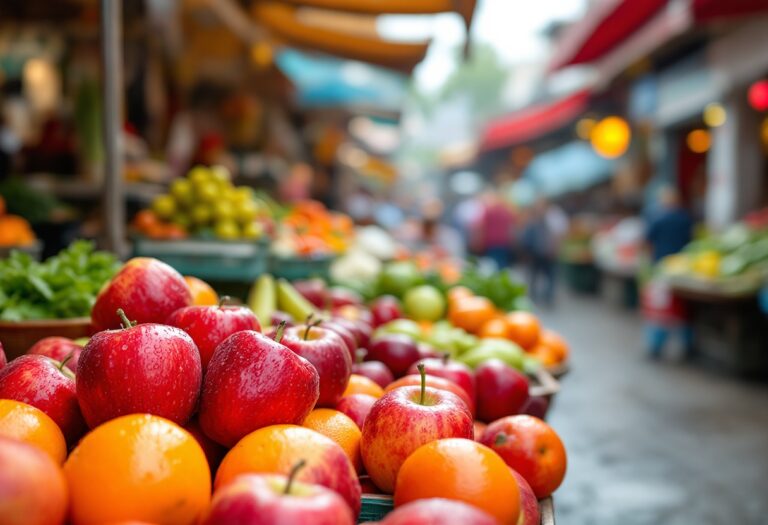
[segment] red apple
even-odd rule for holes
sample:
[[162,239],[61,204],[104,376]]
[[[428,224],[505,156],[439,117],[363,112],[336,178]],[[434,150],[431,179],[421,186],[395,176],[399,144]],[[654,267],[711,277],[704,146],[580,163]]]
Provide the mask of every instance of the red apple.
[[480,441],[482,435],[487,427],[487,424],[480,421],[475,420],[474,423],[474,440],[478,442]]
[[47,454],[37,447],[10,438],[0,437],[0,522],[4,525],[51,525],[64,523],[67,509],[67,485],[61,469]]
[[0,371],[0,398],[11,399],[29,404],[44,412],[60,427],[69,446],[74,445],[87,429],[77,399],[74,375],[68,368],[60,363],[42,355],[24,355],[15,359]]
[[204,433],[196,417],[193,417],[184,427],[195,439],[202,449],[206,457],[211,473],[212,477],[215,476],[216,471],[227,451],[223,446],[215,442]]
[[350,357],[351,362],[354,362],[355,358],[355,354],[358,347],[356,338],[349,330],[340,324],[333,321],[324,321],[319,325],[323,328],[331,331],[338,335],[342,339]]
[[370,325],[361,321],[354,321],[341,317],[331,317],[331,322],[344,328],[350,332],[354,336],[356,343],[355,348],[367,347],[373,330]]
[[513,469],[511,469],[512,473],[516,480],[518,485],[521,500],[520,505],[520,512],[517,525],[540,525],[541,521],[540,512],[537,498],[530,486],[523,476]]
[[541,396],[531,396],[522,408],[521,413],[533,416],[545,420],[549,407],[549,402],[548,398]]
[[520,413],[528,398],[529,383],[525,375],[497,359],[491,359],[479,365],[475,370],[477,415],[481,421],[490,422],[503,417]]
[[372,315],[372,324],[374,328],[376,328],[393,320],[403,317],[400,302],[396,297],[389,295],[384,295],[373,301],[370,306],[370,310]]
[[[452,393],[459,397],[466,405],[474,416],[475,410],[475,403],[469,396],[464,389],[453,382],[443,378],[431,375],[426,375],[426,385],[430,387],[447,391]],[[405,386],[419,386],[421,382],[420,375],[411,374],[396,380],[385,387],[385,392]]]
[[336,409],[351,418],[362,431],[365,420],[377,398],[366,394],[351,394],[341,398],[337,404]]
[[428,498],[411,502],[397,508],[386,516],[379,525],[498,525],[496,519],[484,511],[476,507],[460,501],[440,498]]
[[331,309],[349,305],[358,306],[363,305],[363,298],[358,292],[342,287],[330,287],[327,292],[327,298],[330,305]]
[[318,308],[322,308],[326,307],[327,299],[327,289],[324,280],[317,278],[301,280],[299,280],[292,283],[295,289],[308,301]]
[[206,369],[216,347],[225,339],[234,333],[245,330],[252,330],[261,331],[260,323],[250,308],[239,306],[220,306],[191,306],[182,308],[173,313],[167,320],[167,324],[181,329],[188,333],[196,345],[200,353],[202,368]]
[[7,360],[2,343],[1,341],[0,343],[0,370],[7,364]]
[[466,365],[457,361],[450,360],[449,354],[444,354],[443,358],[432,358],[422,359],[412,365],[408,370],[408,374],[418,374],[417,365],[420,363],[424,364],[426,373],[429,375],[440,377],[452,381],[464,389],[471,398],[475,399],[475,379],[472,370]]
[[99,293],[91,312],[92,326],[95,331],[120,328],[121,324],[114,312],[120,308],[124,310],[129,318],[140,323],[164,323],[173,312],[181,308],[192,304],[192,294],[183,277],[172,267],[156,259],[139,257],[128,260],[114,277]]
[[565,475],[567,464],[566,451],[557,433],[543,421],[535,417],[526,415],[507,416],[489,424],[481,439],[481,443],[492,448],[509,466],[520,474],[528,483],[538,499],[546,498],[559,487]]
[[276,327],[284,322],[286,327],[290,327],[295,325],[294,321],[292,316],[284,311],[277,310],[272,313],[270,322],[271,326]]
[[334,407],[342,396],[347,386],[351,374],[352,362],[345,344],[341,337],[335,332],[329,329],[304,325],[298,325],[286,329],[282,338],[281,343],[298,355],[308,360],[315,368],[319,375],[319,396],[317,400],[317,407]]
[[338,307],[332,309],[332,315],[335,317],[341,317],[356,322],[360,322],[372,327],[373,325],[373,315],[366,307],[354,305],[346,305]]
[[428,344],[420,341],[417,345],[418,351],[419,351],[420,359],[437,358],[441,358],[445,354],[432,346]]
[[361,361],[367,354],[367,350],[363,349],[358,349],[356,356],[356,361],[352,367],[352,373],[367,377],[375,382],[384,389],[389,384],[394,381],[394,377],[392,373],[386,365],[379,361]]
[[100,332],[94,335],[85,346],[81,354],[76,385],[79,404],[86,422],[92,428],[108,420],[124,415],[136,413],[148,413],[166,418],[180,425],[186,424],[195,409],[200,392],[202,371],[199,352],[190,336],[178,328],[151,323],[132,326],[121,310],[125,328]]
[[[421,387],[407,386],[395,389],[382,396],[373,406],[367,417],[362,431],[361,454],[366,470],[375,484],[382,490],[388,493],[393,492],[398,471],[408,456],[420,446],[437,439],[456,437],[473,439],[473,420],[466,403],[453,393],[429,387],[422,380]],[[427,379],[422,368],[422,378]]]
[[416,362],[420,357],[418,349],[415,343],[410,337],[400,334],[388,334],[373,339],[369,345],[368,352],[366,356],[366,360],[373,361],[381,361],[387,366],[396,378],[405,375],[412,364]]
[[288,477],[274,474],[241,474],[215,491],[209,510],[202,521],[202,525],[303,525],[309,523],[320,525],[352,525],[356,523],[352,511],[340,495],[324,486],[306,483],[293,479],[296,468]]
[[27,354],[32,355],[39,355],[48,357],[56,361],[62,362],[69,357],[66,365],[72,372],[76,374],[80,355],[83,347],[73,340],[63,337],[58,337],[54,336],[44,338],[40,340],[27,350]]
[[255,331],[242,331],[234,334],[221,343],[215,351],[206,372],[200,403],[199,420],[204,433],[220,444],[231,447],[247,434],[265,426],[281,423],[300,425],[314,407],[319,395],[319,374],[312,364],[283,345]]

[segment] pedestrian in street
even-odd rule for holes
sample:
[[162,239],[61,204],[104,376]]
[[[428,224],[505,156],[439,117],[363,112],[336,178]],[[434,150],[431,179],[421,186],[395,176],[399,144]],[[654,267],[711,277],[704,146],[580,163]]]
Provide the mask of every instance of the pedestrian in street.
[[512,234],[515,220],[515,216],[507,203],[495,194],[488,192],[482,199],[482,210],[478,218],[476,234],[472,240],[479,247],[482,255],[494,261],[499,270],[509,267],[511,263]]
[[528,222],[524,230],[522,244],[527,254],[529,294],[534,302],[550,307],[554,305],[556,280],[557,260],[560,243],[568,228],[568,219],[564,212],[558,207],[549,203],[547,199],[541,198],[534,206]]

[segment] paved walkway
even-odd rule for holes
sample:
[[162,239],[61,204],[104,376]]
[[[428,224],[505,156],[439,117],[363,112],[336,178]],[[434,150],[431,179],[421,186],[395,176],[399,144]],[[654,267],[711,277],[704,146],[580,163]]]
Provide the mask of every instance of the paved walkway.
[[642,329],[638,314],[613,308],[598,298],[575,298],[561,295],[557,309],[541,313],[546,324],[563,333],[571,343],[573,371],[563,379],[563,387],[549,418],[564,440],[569,453],[569,472],[555,499],[557,523],[563,525],[768,525],[768,384],[750,383],[678,362],[673,356],[656,363],[646,359],[643,352]]

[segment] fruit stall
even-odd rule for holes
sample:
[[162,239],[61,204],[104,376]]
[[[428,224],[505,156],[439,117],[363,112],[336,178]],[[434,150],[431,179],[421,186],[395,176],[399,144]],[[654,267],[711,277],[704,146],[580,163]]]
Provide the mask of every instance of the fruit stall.
[[747,375],[764,375],[768,373],[768,355],[765,350],[765,341],[768,341],[767,314],[759,299],[763,289],[768,285],[768,211],[754,213],[721,233],[708,235],[693,241],[679,253],[662,259],[656,270],[657,279],[663,283],[685,304],[688,321],[692,329],[694,348],[699,355],[721,368]]
[[[141,256],[122,262],[82,240],[40,263],[28,253],[13,251],[0,265],[0,464],[0,500],[13,497],[13,505],[0,505],[0,523],[116,523],[128,520],[159,524],[438,523],[554,524],[552,495],[565,477],[566,451],[555,430],[544,421],[560,386],[550,371],[567,363],[568,343],[528,311],[524,288],[506,273],[487,273],[465,262],[432,264],[395,246],[369,242],[382,232],[347,233],[327,271],[300,280],[263,270],[251,282],[242,300],[224,296],[199,276],[184,275],[157,257]],[[278,213],[257,215],[274,251],[282,220],[289,242],[318,228],[346,231],[347,221],[313,203],[304,203]],[[246,242],[219,238],[202,228],[159,238],[146,237],[158,242]],[[166,229],[163,206],[156,205],[149,225]],[[354,271],[361,257],[374,267]]]

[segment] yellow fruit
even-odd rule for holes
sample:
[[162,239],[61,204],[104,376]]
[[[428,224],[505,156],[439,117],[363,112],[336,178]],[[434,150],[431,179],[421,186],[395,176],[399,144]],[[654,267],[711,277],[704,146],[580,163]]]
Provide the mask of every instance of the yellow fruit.
[[170,195],[160,195],[153,200],[152,208],[156,215],[164,219],[169,219],[176,212],[177,208],[175,199]]
[[227,240],[231,240],[239,238],[240,234],[238,227],[234,222],[230,221],[220,221],[222,222],[217,222],[214,228],[214,231],[217,237]]
[[718,252],[710,251],[706,251],[697,255],[693,261],[692,266],[692,271],[702,277],[709,278],[715,278],[720,274],[721,256]]

